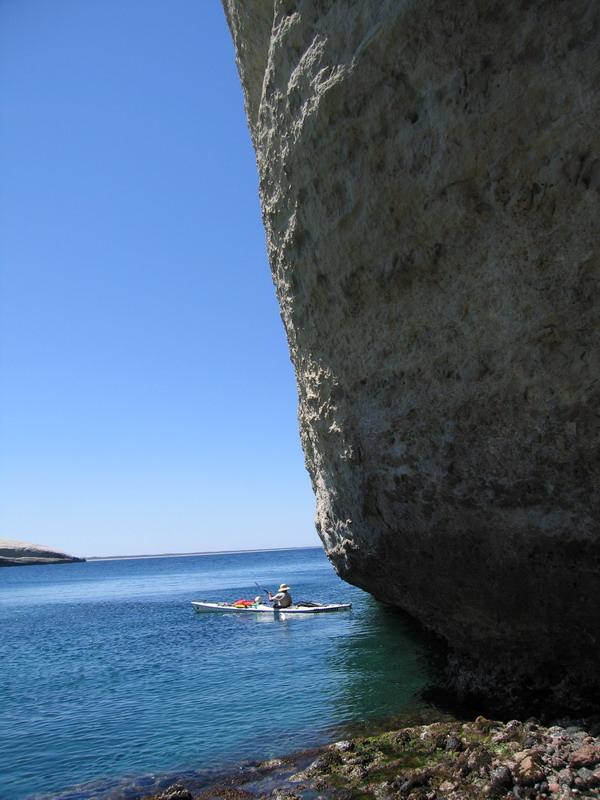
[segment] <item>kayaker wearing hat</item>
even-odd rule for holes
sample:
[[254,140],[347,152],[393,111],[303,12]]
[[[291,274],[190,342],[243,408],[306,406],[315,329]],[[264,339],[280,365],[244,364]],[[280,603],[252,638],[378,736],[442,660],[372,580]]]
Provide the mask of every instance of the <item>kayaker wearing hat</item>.
[[279,587],[278,591],[274,596],[269,590],[268,594],[269,600],[272,602],[275,609],[282,609],[290,607],[292,604],[292,598],[290,594],[290,587],[283,583]]

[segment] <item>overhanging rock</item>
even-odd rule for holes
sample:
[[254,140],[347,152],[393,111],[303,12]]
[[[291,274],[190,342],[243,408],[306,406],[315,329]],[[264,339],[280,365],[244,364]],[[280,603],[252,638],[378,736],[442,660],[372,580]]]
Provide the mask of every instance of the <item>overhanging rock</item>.
[[235,46],[260,177],[260,192],[271,266],[297,378],[301,437],[317,500],[317,526],[328,556],[343,578],[408,611],[446,640],[454,652],[452,678],[464,692],[482,692],[509,705],[537,692],[548,707],[585,708],[597,697],[600,678],[600,335],[598,222],[600,209],[600,5],[584,0],[548,2],[423,0],[223,0]]

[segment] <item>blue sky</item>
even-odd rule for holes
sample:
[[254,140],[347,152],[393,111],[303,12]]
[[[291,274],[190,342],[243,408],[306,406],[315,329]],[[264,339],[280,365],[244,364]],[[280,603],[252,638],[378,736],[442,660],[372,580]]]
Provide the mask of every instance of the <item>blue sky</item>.
[[267,261],[257,193],[257,177],[229,35],[219,0],[2,0],[0,7],[0,483],[0,536],[44,543],[84,556],[319,544],[313,525],[314,503],[298,439],[294,379]]

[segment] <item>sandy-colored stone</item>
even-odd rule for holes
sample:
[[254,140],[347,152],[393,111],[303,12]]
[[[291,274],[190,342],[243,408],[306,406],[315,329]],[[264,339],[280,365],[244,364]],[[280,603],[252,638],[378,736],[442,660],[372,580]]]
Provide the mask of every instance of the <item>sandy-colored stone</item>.
[[600,5],[592,0],[508,1],[401,0],[223,0],[235,46],[260,177],[260,193],[271,267],[298,382],[301,437],[317,501],[317,527],[329,557],[343,578],[404,609],[447,640],[455,654],[450,677],[462,692],[481,692],[510,706],[526,685],[545,701],[573,709],[599,695],[600,629],[600,332],[598,219],[600,210]]

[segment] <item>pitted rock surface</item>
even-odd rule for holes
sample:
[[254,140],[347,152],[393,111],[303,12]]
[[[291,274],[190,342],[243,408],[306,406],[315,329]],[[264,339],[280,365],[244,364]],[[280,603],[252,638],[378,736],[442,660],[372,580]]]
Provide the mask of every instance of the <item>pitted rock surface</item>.
[[600,334],[598,221],[600,209],[600,5],[590,0],[509,1],[469,0],[223,0],[235,47],[259,172],[261,201],[271,266],[298,383],[300,433],[317,501],[317,527],[327,553],[341,577],[408,611],[449,643],[453,653],[452,681],[464,692],[501,693],[509,706],[524,690],[571,709],[598,696],[600,649]]

